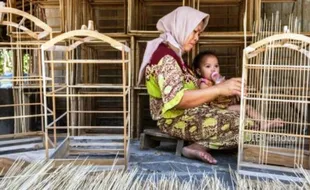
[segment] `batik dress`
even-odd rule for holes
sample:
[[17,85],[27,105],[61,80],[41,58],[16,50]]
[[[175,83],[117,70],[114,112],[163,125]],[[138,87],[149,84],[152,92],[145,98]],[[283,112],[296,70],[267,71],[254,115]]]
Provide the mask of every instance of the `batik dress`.
[[[153,55],[150,63],[145,69],[147,91],[150,96],[150,111],[153,119],[157,121],[158,126],[162,132],[178,138],[197,143],[211,149],[223,149],[237,147],[238,142],[239,114],[233,111],[217,108],[213,108],[207,103],[194,108],[184,109],[176,108],[183,96],[185,91],[188,90],[198,89],[197,79],[194,75],[180,59],[173,50],[164,44],[161,44]],[[247,120],[248,125],[254,125],[253,121]]]

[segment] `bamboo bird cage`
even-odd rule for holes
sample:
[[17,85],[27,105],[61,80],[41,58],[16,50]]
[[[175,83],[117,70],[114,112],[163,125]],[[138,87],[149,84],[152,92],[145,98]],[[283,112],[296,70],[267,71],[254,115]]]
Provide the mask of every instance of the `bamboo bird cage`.
[[65,18],[65,14],[64,12],[65,10],[63,6],[63,1],[55,0],[50,0],[48,1],[30,1],[31,5],[32,5],[32,9],[35,15],[43,20],[52,28],[55,33],[57,32],[61,32],[65,31],[65,26],[64,22]]
[[210,0],[196,0],[194,8],[207,13],[211,15],[209,23],[207,29],[207,31],[219,32],[226,32],[231,31],[235,32],[238,31],[242,31],[243,27],[243,15],[245,11],[246,1],[244,0],[222,0],[218,1]]
[[[298,11],[296,11],[302,7],[299,7],[297,0],[252,0],[253,2],[254,10],[253,12],[254,16],[254,20],[257,20],[263,17],[263,14],[261,14],[266,12],[264,11],[268,8],[271,13],[278,11],[281,11],[281,19],[282,21],[286,21],[286,17],[288,20],[289,15],[295,13],[296,17],[300,15],[297,15]],[[275,9],[274,11],[273,7],[277,7]],[[279,6],[280,8],[282,10],[279,10]],[[300,9],[299,12],[301,12]]]
[[[78,158],[88,157],[87,163],[99,165],[113,165],[114,158],[118,158],[117,165],[126,165],[128,158],[128,147],[130,135],[130,72],[130,48],[127,46],[107,36],[92,30],[91,24],[88,29],[75,30],[63,34],[56,37],[42,45],[42,52],[45,52],[42,61],[43,72],[49,64],[51,71],[52,84],[56,83],[55,73],[53,73],[53,68],[60,65],[64,65],[66,73],[64,80],[58,86],[52,85],[51,92],[44,90],[44,104],[47,105],[47,98],[51,97],[53,103],[50,109],[57,110],[56,99],[64,98],[66,107],[62,115],[50,119],[47,115],[48,109],[45,109],[46,139],[46,145],[48,148],[48,134],[52,133],[54,138],[49,140],[54,142],[58,146],[53,154],[49,154],[49,149],[46,147],[46,153],[49,158],[52,158],[61,163],[69,163]],[[120,79],[108,84],[94,76],[89,76],[88,74],[97,70],[106,63],[112,67],[119,68],[122,77]],[[91,55],[87,55],[82,53],[83,46],[90,48],[95,44],[107,44],[120,52],[118,59],[103,59],[99,56],[100,52],[93,51]],[[122,110],[108,109],[95,110],[94,102],[99,99],[103,100],[112,99],[119,99],[122,103]],[[97,122],[91,118],[97,115],[108,115],[111,114],[117,114],[122,119],[121,123],[105,125]],[[63,141],[58,144],[57,139],[58,132],[65,129],[67,134]],[[103,130],[103,133],[81,133],[85,130],[94,130],[92,129]],[[58,52],[63,55],[56,58],[54,54]],[[66,123],[58,122],[64,118]],[[118,131],[113,135],[110,130]],[[46,55],[50,56],[51,60],[46,59]],[[101,46],[102,51],[106,46]],[[89,69],[84,73],[86,67]],[[75,76],[79,79],[74,80]],[[43,76],[45,80],[45,73]],[[120,65],[120,67],[115,66]]]
[[[253,35],[253,43],[244,49],[243,56],[243,80],[244,84],[243,93],[246,86],[248,92],[241,97],[240,135],[239,140],[238,171],[242,174],[264,177],[276,177],[280,179],[289,179],[299,180],[299,177],[287,176],[282,174],[291,175],[298,172],[298,168],[302,167],[308,170],[310,169],[309,144],[309,117],[310,67],[310,38],[296,33],[300,32],[300,25],[298,20],[291,20],[289,24],[285,29],[286,33],[282,33],[281,28],[281,24],[278,13],[271,21],[265,20],[254,24],[255,35]],[[250,111],[245,107],[249,105],[262,115],[253,119],[256,127],[250,128],[245,127],[247,123],[245,120]],[[275,123],[275,119],[283,124],[283,126]]]
[[88,20],[94,20],[93,17],[94,16],[93,7],[90,1],[86,0],[78,0],[80,1],[72,0],[40,0],[36,1],[32,0],[25,0],[19,1],[13,0],[9,0],[9,7],[16,7],[22,10],[27,11],[31,14],[37,17],[49,25],[53,29],[53,33],[59,34],[68,31],[74,30],[80,28],[81,25],[87,24]]
[[99,32],[104,33],[123,33],[123,34],[127,33],[127,1],[121,0],[94,0],[90,1],[90,6],[91,4],[94,13],[94,17],[97,28]]
[[[43,96],[43,82],[41,66],[41,54],[40,47],[44,40],[51,39],[52,29],[46,24],[37,18],[27,13],[14,8],[0,7],[0,25],[7,26],[8,35],[10,36],[10,40],[7,42],[0,42],[0,50],[5,51],[12,54],[12,59],[5,64],[12,62],[11,66],[5,65],[4,69],[11,67],[12,76],[1,76],[0,80],[2,84],[8,84],[12,86],[8,90],[12,89],[12,103],[7,103],[0,105],[2,112],[5,113],[7,109],[14,109],[13,113],[1,114],[0,121],[10,121],[11,127],[14,131],[13,134],[8,134],[0,135],[0,139],[5,139],[5,141],[1,141],[1,153],[12,153],[18,151],[36,150],[37,149],[43,148],[44,129],[43,120],[44,113]],[[25,56],[29,57],[28,64],[28,69],[25,61]],[[29,29],[30,25],[34,28],[38,29],[34,31]],[[46,114],[49,115],[53,114],[49,109]],[[49,79],[47,77],[47,85],[50,85]],[[28,36],[27,38],[23,38],[22,36]]]
[[175,9],[180,6],[190,6],[192,1],[188,0],[167,0],[163,1],[151,0],[128,0],[128,32],[135,33],[141,33],[145,34],[150,33],[150,31],[157,33],[156,26],[157,21],[163,16],[167,14]]

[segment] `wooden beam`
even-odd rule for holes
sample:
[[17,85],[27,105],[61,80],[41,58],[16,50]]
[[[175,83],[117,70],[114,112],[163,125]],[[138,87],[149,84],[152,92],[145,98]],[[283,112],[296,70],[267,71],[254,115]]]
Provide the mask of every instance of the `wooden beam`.
[[38,136],[42,135],[43,137],[44,133],[41,131],[36,131],[38,132],[34,132],[18,133],[14,134],[0,135],[0,139],[15,138],[30,136]]
[[53,162],[55,167],[57,167],[63,165],[71,164],[76,165],[108,165],[112,166],[113,164],[118,165],[125,165],[125,160],[123,159],[82,159],[78,160],[74,159],[54,159]]
[[[310,169],[309,166],[309,151],[304,150],[304,155],[297,159],[298,155],[295,155],[295,150],[286,148],[266,147],[264,149],[254,145],[244,145],[243,154],[244,158],[243,159],[244,161],[249,162],[264,164],[277,165],[295,168],[297,163],[294,162],[299,162],[302,158],[303,162],[298,166],[302,166],[305,169]],[[263,153],[265,155],[263,161],[259,159]],[[262,163],[259,162],[264,162]]]
[[261,0],[262,3],[293,3],[297,1],[298,0]]
[[41,143],[43,139],[41,138],[43,137],[33,137],[33,138],[17,139],[10,140],[0,141],[0,146],[16,145],[19,144],[34,142],[41,141]]

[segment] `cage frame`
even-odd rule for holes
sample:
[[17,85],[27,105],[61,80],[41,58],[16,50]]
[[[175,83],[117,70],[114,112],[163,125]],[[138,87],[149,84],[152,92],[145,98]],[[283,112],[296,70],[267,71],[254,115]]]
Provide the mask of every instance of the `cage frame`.
[[[286,174],[297,174],[301,172],[300,168],[296,167],[301,167],[306,163],[305,159],[307,159],[308,165],[310,164],[310,157],[305,156],[304,150],[302,150],[301,160],[296,161],[299,163],[294,163],[294,167],[288,167],[292,165],[290,164],[287,165],[283,164],[274,165],[274,163],[267,162],[269,154],[273,154],[272,151],[272,147],[263,148],[259,145],[253,145],[253,147],[248,146],[256,154],[260,155],[259,151],[264,151],[266,155],[266,163],[253,163],[249,161],[244,161],[244,147],[245,143],[244,138],[244,133],[248,131],[249,132],[260,132],[264,133],[266,131],[261,131],[245,130],[245,120],[246,116],[245,101],[251,99],[244,94],[247,83],[248,70],[247,67],[249,58],[255,57],[260,53],[267,50],[261,47],[268,45],[272,42],[279,41],[281,42],[273,46],[280,47],[285,47],[296,51],[297,52],[302,53],[306,56],[308,60],[308,64],[310,63],[310,53],[302,47],[288,43],[290,39],[301,42],[310,42],[310,38],[306,36],[301,34],[287,33],[282,33],[280,34],[276,34],[265,38],[250,45],[243,50],[242,82],[241,101],[240,119],[239,136],[239,141],[238,164],[237,171],[239,174],[259,177],[268,178],[276,178],[282,180],[286,180],[301,181],[304,179],[299,176],[292,176],[282,175],[275,173],[267,173],[263,171],[251,171],[251,169],[261,169],[265,170],[274,171],[286,172]],[[310,135],[303,134],[292,134],[289,136],[294,136],[304,138],[310,140]],[[309,75],[310,65],[304,65],[302,69],[307,69]],[[309,100],[307,101],[302,101],[302,103],[309,104]],[[283,152],[284,153],[281,158],[283,159],[287,155]],[[271,134],[272,134],[272,130],[265,133]],[[278,163],[283,161],[279,160],[278,159]],[[296,150],[294,155],[296,158]],[[267,151],[271,148],[270,152]],[[289,133],[283,133],[284,135]],[[276,149],[279,147],[273,147]],[[283,148],[286,149],[290,150],[287,148]],[[310,124],[304,123],[308,125]]]
[[[43,113],[44,106],[43,101],[43,80],[40,61],[41,53],[41,44],[46,40],[52,38],[52,28],[36,17],[26,12],[14,8],[6,7],[0,7],[0,25],[7,26],[8,32],[8,36],[10,36],[10,42],[0,42],[0,49],[7,49],[17,51],[16,54],[20,54],[25,50],[32,50],[36,51],[37,60],[38,74],[31,76],[22,76],[14,71],[21,70],[23,59],[19,60],[17,55],[16,61],[13,66],[12,77],[7,79],[1,79],[7,82],[16,83],[20,83],[12,85],[12,91],[14,95],[14,90],[20,90],[19,96],[23,96],[26,94],[30,95],[35,94],[39,95],[39,102],[31,103],[16,103],[13,97],[13,104],[9,104],[1,105],[0,108],[7,107],[14,107],[14,116],[1,117],[0,120],[7,120],[14,119],[14,134],[6,134],[0,135],[0,139],[6,139],[1,142],[5,149],[9,149],[13,152],[19,149],[18,146],[24,146],[26,151],[33,149],[37,149],[44,148],[44,139],[45,137],[43,121],[44,114]],[[41,117],[41,130],[35,131],[31,131],[27,128],[20,131],[16,131],[16,119],[36,118]],[[24,110],[29,106],[40,106],[40,113],[36,114],[16,115],[15,110],[17,106]],[[33,31],[23,25],[27,21],[29,21],[42,31]],[[30,92],[26,93],[24,89],[39,89],[39,92]],[[13,28],[20,31],[14,33],[18,35],[17,37],[11,33]],[[21,19],[18,23],[11,18],[16,17],[21,17]],[[37,144],[32,145],[28,147],[28,144],[32,142]],[[48,110],[48,115],[52,114],[51,110]],[[4,20],[5,13],[7,16],[7,20]],[[23,38],[23,36],[28,36],[27,38]],[[34,85],[28,83],[35,83]]]
[[[60,86],[57,90],[53,85],[52,90],[49,94],[44,87],[44,104],[46,105],[46,100],[48,96],[51,96],[53,100],[53,110],[55,110],[55,98],[62,96],[66,98],[67,104],[66,112],[57,118],[54,118],[52,122],[48,123],[47,110],[45,109],[45,130],[46,142],[45,140],[46,147],[48,147],[48,130],[53,130],[54,136],[54,144],[57,145],[57,137],[56,128],[61,129],[55,125],[58,120],[66,115],[68,115],[73,111],[69,107],[69,97],[94,97],[98,96],[105,97],[119,97],[123,98],[123,111],[121,111],[123,115],[123,134],[116,137],[112,135],[111,136],[101,137],[106,139],[121,138],[123,141],[123,147],[124,159],[117,159],[114,163],[114,159],[87,159],[87,161],[77,159],[81,165],[83,163],[101,165],[114,165],[112,164],[127,166],[129,153],[130,129],[130,88],[131,82],[129,77],[131,72],[130,59],[130,48],[127,46],[105,35],[92,30],[83,29],[79,30],[75,30],[64,33],[52,39],[41,46],[42,53],[49,51],[51,52],[56,51],[66,52],[66,57],[62,60],[54,60],[53,56],[51,57],[51,61],[46,61],[44,56],[42,56],[42,61],[43,77],[44,81],[43,86],[45,87],[45,67],[48,62],[52,64],[52,68],[56,62],[61,63],[65,63],[66,67],[66,81],[63,86]],[[68,77],[69,69],[68,65],[71,63],[79,63],[83,64],[100,63],[118,63],[122,65],[122,84],[119,86],[113,86],[106,84],[98,85],[84,84],[70,85]],[[116,60],[73,59],[67,54],[83,43],[92,41],[97,40],[96,42],[106,43],[118,50],[122,52],[122,59]],[[63,159],[64,156],[69,153],[69,149],[70,141],[76,137],[83,139],[90,139],[86,136],[75,136],[71,134],[70,129],[99,128],[95,126],[69,126],[69,121],[67,116],[67,124],[64,128],[67,130],[67,134],[64,140],[56,148],[54,153],[50,155],[48,148],[46,148],[46,159],[54,159],[56,164],[69,163],[75,159]],[[81,88],[79,87],[88,88],[112,88],[121,90],[121,92],[109,92],[105,94],[95,93],[77,94],[69,92],[69,88]],[[68,46],[64,45],[55,45],[66,40],[70,40],[72,38],[77,38],[77,41]],[[57,92],[63,89],[66,89],[66,94],[57,94]],[[79,113],[94,112],[92,111],[84,111],[78,110]],[[54,84],[54,76],[52,73],[52,84]],[[116,113],[119,111],[107,111],[110,113]],[[91,138],[101,138],[100,136],[95,137],[91,136]],[[126,70],[125,64],[127,64],[128,69]]]

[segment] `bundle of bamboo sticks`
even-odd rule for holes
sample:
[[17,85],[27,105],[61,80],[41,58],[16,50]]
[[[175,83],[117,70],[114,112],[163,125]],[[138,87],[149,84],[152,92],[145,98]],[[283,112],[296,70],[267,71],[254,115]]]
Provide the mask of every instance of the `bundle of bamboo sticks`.
[[209,175],[206,173],[202,173],[201,176],[196,176],[190,173],[181,180],[174,171],[168,174],[142,172],[137,167],[127,171],[121,170],[116,170],[104,171],[102,168],[90,165],[86,166],[76,166],[72,163],[68,165],[55,167],[52,160],[47,162],[41,161],[25,166],[23,161],[17,160],[13,165],[0,182],[0,189],[34,189],[38,190],[45,189],[55,189],[78,190],[101,189],[116,190],[123,189],[134,190],[177,189],[181,190],[200,189],[210,189],[214,190],[233,189],[238,189],[242,190],[255,189],[277,190],[284,189],[310,189],[310,173],[300,169],[305,178],[305,180],[299,183],[295,183],[291,181],[286,182],[282,182],[276,179],[270,180],[261,179],[255,180],[237,175],[232,171],[230,171],[232,182],[229,184],[216,175]]

